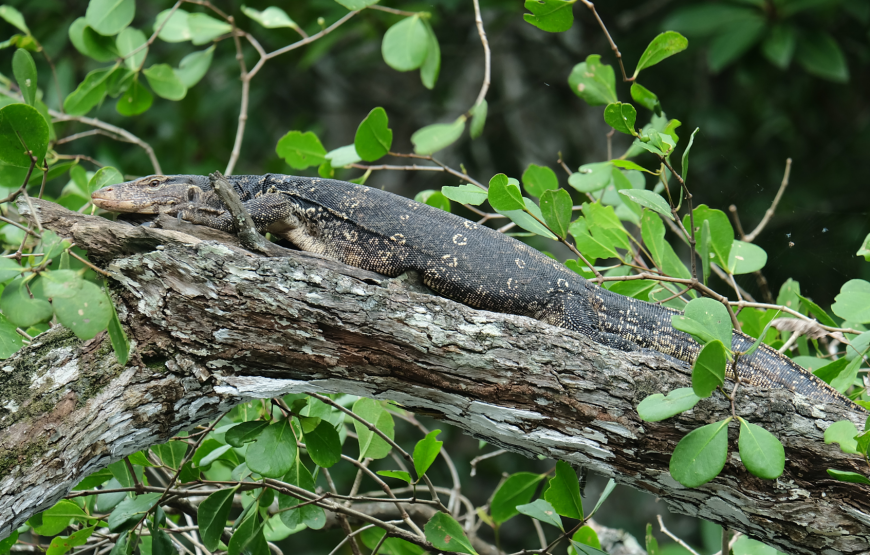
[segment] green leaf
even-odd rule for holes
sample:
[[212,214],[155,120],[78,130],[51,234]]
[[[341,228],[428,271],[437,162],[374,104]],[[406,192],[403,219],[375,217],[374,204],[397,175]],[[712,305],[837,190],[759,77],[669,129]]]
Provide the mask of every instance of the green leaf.
[[148,493],[130,498],[126,498],[113,510],[108,519],[108,525],[111,532],[118,532],[128,530],[134,526],[142,517],[147,512],[154,506],[161,497],[162,493]]
[[429,35],[425,25],[418,14],[407,17],[389,28],[384,36],[381,49],[384,60],[389,66],[398,71],[410,71],[421,67],[426,59],[428,50]]
[[484,98],[480,104],[472,108],[471,112],[472,118],[470,126],[470,135],[473,140],[481,136],[483,131],[487,116],[488,110],[488,103]]
[[567,230],[571,220],[572,210],[572,200],[570,194],[563,189],[545,191],[541,197],[540,203],[540,207],[544,220],[548,227],[560,237],[564,238],[567,234]]
[[88,183],[87,192],[92,193],[104,187],[124,182],[125,181],[121,173],[115,168],[107,165],[106,167],[100,168],[91,178]]
[[712,251],[712,244],[711,229],[709,220],[704,220],[701,225],[700,234],[697,241],[697,250],[701,260],[702,278],[705,285],[709,279],[711,259],[714,254]]
[[857,473],[849,471],[841,471],[833,469],[827,469],[827,473],[832,477],[837,480],[845,482],[853,483],[870,485],[870,481],[867,477]]
[[[385,434],[390,440],[394,439],[394,422],[392,416],[382,406],[380,402],[365,398],[361,398],[353,404],[353,412]],[[360,460],[367,458],[380,459],[386,457],[392,449],[391,445],[360,422],[354,419],[354,426],[357,434],[360,447]]]
[[259,511],[251,510],[245,513],[236,528],[230,540],[228,547],[228,555],[269,555],[270,551],[266,543],[263,533],[265,525],[260,516]]
[[673,478],[685,487],[694,488],[710,481],[718,475],[724,467],[727,458],[728,438],[727,429],[732,417],[725,420],[697,428],[685,436],[676,446],[670,461],[670,472]]
[[849,321],[863,324],[870,323],[870,283],[864,280],[854,279],[846,282],[841,288],[840,294],[835,297],[835,303],[830,307],[833,313]]
[[615,74],[612,66],[600,63],[600,55],[589,55],[585,62],[575,65],[568,79],[570,89],[591,106],[610,104],[618,101],[615,89]]
[[459,553],[465,553],[471,555],[477,555],[461,526],[458,522],[449,515],[442,512],[438,512],[428,521],[424,528],[424,534],[426,539],[434,545],[437,549]]
[[130,57],[130,54],[145,44],[147,40],[143,32],[134,28],[128,27],[121,32],[116,38],[116,46],[118,51],[124,59],[124,63],[130,70],[137,71],[146,58],[148,51],[147,46]]
[[225,22],[214,18],[204,13],[190,13],[187,18],[187,24],[190,32],[191,40],[194,45],[200,45],[208,43],[215,39],[232,31],[232,26]]
[[313,430],[309,432],[304,431],[304,440],[310,458],[317,465],[323,468],[328,468],[332,466],[341,459],[341,440],[338,433],[333,424],[323,419],[318,426]]
[[624,189],[619,191],[620,194],[630,199],[640,205],[648,208],[674,221],[669,204],[662,196],[655,192],[643,189]]
[[771,480],[779,477],[783,473],[785,462],[785,453],[781,442],[772,434],[760,426],[746,422],[743,418],[739,418],[740,424],[740,432],[738,444],[741,460],[750,473],[758,477]]
[[522,183],[525,190],[529,195],[536,197],[541,197],[545,191],[558,189],[559,185],[557,177],[554,171],[550,168],[546,166],[539,166],[534,164],[530,164],[522,175]]
[[80,17],[69,26],[68,35],[72,44],[79,52],[96,60],[102,62],[112,61],[118,54],[115,42],[111,37],[106,37],[97,33],[87,25],[86,18]]
[[[682,157],[682,169],[681,167],[683,181],[688,183],[689,158],[689,154],[694,141],[695,136],[699,129],[700,128],[696,128],[692,133],[690,137],[689,142],[684,151]],[[733,231],[732,233],[732,239],[733,237]]]
[[[440,72],[441,58],[440,47],[436,36],[428,20],[423,20],[427,39],[427,53],[420,71],[421,81],[427,89],[433,89],[437,81],[438,76]],[[476,121],[479,128],[478,135],[472,134],[472,138],[476,138],[482,130],[483,125],[486,115],[486,106],[483,107],[481,120],[473,120],[473,125]],[[476,127],[472,126],[472,132]]]
[[549,481],[549,485],[543,497],[553,506],[557,513],[565,517],[579,520],[583,520],[584,516],[582,501],[579,488],[579,481],[573,468],[568,464],[562,461],[557,461],[555,474]]
[[226,442],[236,448],[242,448],[244,444],[255,440],[258,435],[269,425],[266,421],[251,421],[249,422],[243,422],[231,428],[226,432],[225,437]]
[[170,100],[181,100],[186,96],[187,88],[181,81],[175,73],[172,67],[167,64],[156,64],[142,71],[145,76],[149,84],[156,94],[161,97]]
[[382,476],[395,478],[406,482],[410,485],[414,482],[409,473],[405,471],[389,470],[382,470],[377,472],[377,474]]
[[857,427],[850,421],[842,420],[833,423],[824,431],[824,440],[825,444],[838,443],[843,452],[849,454],[858,454],[856,437],[859,433]]
[[72,298],[79,294],[85,281],[77,271],[69,270],[44,271],[41,276],[44,294],[50,298]]
[[380,0],[337,0],[335,1],[349,10],[361,10],[369,6],[376,4]]
[[41,514],[41,525],[34,526],[34,530],[37,534],[45,536],[53,536],[58,534],[68,527],[72,520],[86,520],[86,514],[73,501],[62,500]]
[[[728,259],[735,242],[733,229],[727,216],[724,212],[710,208],[702,204],[695,208],[693,212],[696,237],[704,222],[709,220],[711,247],[715,256],[712,260],[725,269],[729,268]],[[688,230],[691,226],[691,222],[687,214],[683,219],[683,224]]]
[[652,528],[651,524],[647,524],[646,530],[645,543],[646,548],[648,555],[661,555],[658,543],[652,532]]
[[641,56],[635,71],[632,77],[637,77],[640,71],[656,64],[667,58],[684,50],[688,47],[688,40],[678,32],[672,31],[667,31],[660,34],[653,39],[647,47]]
[[132,116],[141,114],[148,110],[153,103],[153,96],[149,90],[136,79],[131,82],[129,87],[117,102],[116,109],[119,114],[126,116]]
[[572,544],[580,544],[584,546],[588,546],[600,550],[601,548],[601,544],[596,532],[588,525],[584,525],[577,530],[572,537]]
[[579,542],[571,538],[571,547],[577,555],[607,555],[607,553],[596,548]]
[[278,7],[272,6],[268,7],[262,11],[257,10],[243,5],[241,9],[244,14],[265,28],[286,28],[299,29],[299,26],[287,15],[285,11]]
[[88,6],[85,17],[88,25],[101,35],[108,36],[116,35],[131,23],[135,14],[135,0],[90,0]]
[[28,291],[23,278],[17,278],[7,285],[0,296],[0,308],[7,320],[18,327],[27,328],[38,323],[48,321],[53,315],[52,305],[42,299],[32,298]]
[[322,163],[325,159],[326,151],[317,136],[312,132],[303,133],[299,131],[290,131],[279,140],[276,147],[276,153],[288,163],[293,169],[305,169],[311,166],[316,166]]
[[443,195],[449,199],[463,204],[480,205],[488,198],[488,191],[474,185],[467,184],[454,187],[448,186],[442,187],[441,191]]
[[491,206],[498,211],[502,211],[521,210],[525,205],[523,198],[518,186],[509,182],[508,176],[500,173],[492,177],[489,183],[488,198]]
[[632,161],[628,160],[614,159],[610,161],[610,164],[618,168],[629,170],[641,171],[652,174],[657,174],[655,172],[651,172],[642,166]]
[[[517,225],[527,231],[552,239],[558,239],[547,228],[537,220],[543,221],[543,217],[538,206],[530,199],[524,198],[525,210],[509,210],[505,211],[499,210],[495,210],[500,214],[504,215]],[[526,211],[530,212],[536,216],[538,220],[528,213]]]
[[732,324],[727,310],[722,303],[709,298],[699,298],[691,300],[686,306],[683,315],[672,315],[672,324],[675,328],[690,334],[702,345],[717,339],[730,350],[732,333]]
[[74,532],[68,536],[58,536],[53,538],[46,552],[46,555],[62,555],[75,547],[85,545],[97,526],[90,526]]
[[727,26],[713,39],[708,50],[707,63],[712,72],[717,73],[736,60],[756,44],[764,34],[766,27],[766,19],[760,12],[751,17]]
[[798,294],[798,297],[809,313],[817,319],[819,323],[826,326],[837,327],[837,323],[819,306],[811,300]]
[[[313,529],[322,529],[326,522],[326,516],[323,509],[313,504],[308,504],[296,509],[280,513],[281,520],[289,529],[294,529],[302,523]],[[304,464],[297,458],[292,468],[284,477],[284,481],[313,493],[315,492],[315,484],[313,476]],[[295,497],[279,494],[278,499],[279,509],[286,509],[295,507],[303,502]]]
[[754,244],[741,241],[735,240],[732,245],[729,255],[727,268],[731,273],[736,275],[750,273],[759,270],[764,267],[767,261],[767,253],[760,247]]
[[572,27],[574,19],[573,14],[573,1],[559,0],[526,0],[524,6],[532,14],[523,14],[524,20],[534,26],[542,30],[549,32],[563,32],[568,30]]
[[24,268],[12,259],[4,258],[0,258],[0,283],[5,283],[21,275]]
[[49,127],[44,117],[34,107],[24,104],[15,103],[7,105],[0,109],[0,162],[12,166],[29,168],[31,164],[31,158],[28,149],[36,159],[36,166],[40,167],[46,154],[49,138]]
[[579,168],[578,172],[570,175],[567,182],[580,193],[589,193],[597,191],[604,188],[611,182],[612,176],[612,165],[608,162],[595,163],[585,164]]
[[732,548],[733,555],[785,555],[774,548],[752,539],[746,536],[741,536],[734,544]]
[[28,35],[31,34],[23,16],[15,7],[8,5],[0,5],[0,17],[7,22]]
[[415,195],[414,200],[417,202],[438,208],[447,212],[451,211],[450,201],[445,195],[438,191],[432,190],[425,190]]
[[845,83],[849,81],[849,72],[845,57],[835,39],[830,35],[821,31],[812,31],[802,36],[798,42],[796,54],[797,61],[808,73],[827,80],[839,83]]
[[164,24],[164,20],[169,16],[171,9],[167,9],[159,13],[156,17],[154,25],[154,30],[161,29],[157,37],[166,42],[184,42],[192,39],[192,34],[190,28],[188,19],[190,14],[184,10],[178,9],[173,12],[171,17]]
[[520,513],[536,519],[542,522],[555,526],[564,532],[564,528],[560,517],[550,503],[543,499],[538,499],[532,503],[517,506],[516,510]]
[[110,96],[114,98],[125,92],[135,78],[139,78],[137,74],[123,66],[116,65],[106,79],[106,93]]
[[626,134],[636,136],[635,126],[637,114],[635,108],[630,104],[626,103],[616,102],[607,105],[604,111],[604,118],[605,122],[617,131]]
[[220,539],[228,519],[233,502],[233,497],[239,487],[235,487],[218,491],[208,496],[199,506],[197,510],[197,521],[203,545],[210,551],[216,551],[220,543]]
[[631,84],[630,93],[633,100],[642,106],[654,112],[661,117],[662,111],[660,102],[658,98],[654,93],[638,83],[635,82]]
[[856,254],[858,256],[863,256],[866,261],[870,262],[870,234],[868,234],[863,241],[861,246]]
[[796,35],[795,28],[787,24],[781,23],[773,26],[762,44],[762,52],[769,62],[783,71],[788,68],[790,64],[795,50],[796,42]]
[[[0,555],[7,555],[11,552],[11,547],[16,544],[19,536],[19,532],[15,529],[6,539],[0,540]],[[1,9],[8,6],[0,6],[0,11]]]
[[727,360],[725,346],[721,341],[715,340],[704,345],[693,365],[692,378],[692,385],[694,393],[701,398],[709,397],[716,388],[724,383]]
[[35,105],[37,94],[37,71],[35,63],[30,53],[26,50],[20,48],[15,51],[12,64],[14,75],[21,91],[25,103],[31,106]]
[[671,417],[686,411],[694,407],[701,398],[697,396],[692,388],[679,388],[672,391],[665,396],[661,394],[655,394],[648,396],[638,405],[637,410],[640,418],[645,421],[650,422],[657,422]]
[[375,161],[388,153],[392,144],[393,132],[388,126],[388,118],[384,108],[378,107],[370,111],[366,118],[361,122],[357,129],[354,140],[355,150],[362,160],[369,161]]
[[442,448],[443,442],[436,439],[437,435],[441,433],[441,430],[434,430],[426,435],[423,439],[417,442],[413,452],[414,467],[418,477],[421,477],[431,466],[439,454]]
[[108,298],[102,289],[92,282],[84,281],[77,295],[72,298],[54,298],[52,304],[56,316],[59,322],[73,331],[78,338],[85,340],[93,338],[100,332],[106,329],[113,314],[113,308]]
[[4,316],[0,314],[0,359],[4,359],[8,358],[18,351],[24,344],[24,338],[16,332],[17,327],[13,324]]
[[517,506],[529,503],[539,483],[544,477],[544,475],[526,472],[519,472],[508,477],[495,492],[490,507],[490,512],[495,523],[499,525],[518,514]]
[[215,45],[204,50],[191,53],[184,57],[180,62],[178,68],[174,70],[176,77],[180,80],[183,85],[189,89],[198,83],[205,75],[212,62]]
[[157,445],[150,448],[166,466],[176,471],[182,463],[188,448],[187,444],[181,441],[170,441],[163,444]]
[[434,124],[423,127],[412,134],[411,139],[414,146],[415,153],[423,155],[431,155],[449,146],[459,139],[464,130],[466,118],[463,114],[452,123],[446,124]]
[[588,516],[589,519],[596,513],[610,495],[616,486],[616,481],[612,478],[610,478],[599,498],[592,510]]
[[360,162],[362,159],[356,151],[355,145],[351,144],[333,150],[326,153],[325,158],[330,164],[332,168],[346,167]]
[[245,459],[250,470],[268,478],[280,478],[290,470],[297,457],[297,451],[296,438],[291,428],[289,420],[284,419],[269,425],[258,435],[253,444],[247,447]]

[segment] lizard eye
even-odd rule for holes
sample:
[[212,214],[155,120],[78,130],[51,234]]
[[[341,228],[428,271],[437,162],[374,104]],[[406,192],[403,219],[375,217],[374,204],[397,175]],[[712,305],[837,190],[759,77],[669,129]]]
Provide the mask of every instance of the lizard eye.
[[161,181],[156,179],[152,180],[148,183],[149,188],[150,187],[156,187],[160,185]]

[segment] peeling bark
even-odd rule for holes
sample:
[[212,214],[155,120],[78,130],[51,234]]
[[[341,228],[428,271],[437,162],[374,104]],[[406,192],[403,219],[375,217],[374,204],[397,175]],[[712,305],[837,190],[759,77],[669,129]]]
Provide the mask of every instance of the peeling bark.
[[719,478],[697,489],[683,488],[668,475],[669,454],[685,432],[731,413],[727,401],[717,394],[681,416],[659,423],[641,423],[634,408],[647,395],[687,386],[690,370],[683,363],[654,352],[616,352],[582,335],[523,317],[478,311],[421,291],[419,287],[285,248],[274,258],[257,257],[213,229],[204,231],[212,242],[175,230],[136,227],[73,213],[49,203],[35,201],[43,225],[71,238],[112,274],[111,287],[119,314],[134,345],[134,355],[125,369],[118,366],[106,336],[82,343],[63,329],[52,330],[4,363],[0,383],[0,539],[36,512],[50,507],[84,476],[132,453],[213,418],[243,401],[295,392],[340,392],[393,400],[413,410],[422,409],[483,439],[516,452],[565,460],[663,498],[674,511],[700,517],[740,531],[790,554],[870,554],[870,488],[830,480],[826,468],[861,471],[863,460],[823,444],[823,432],[834,420],[849,419],[861,426],[866,415],[839,406],[818,404],[786,390],[741,389],[738,414],[776,434],[786,446],[786,471],[778,481],[764,481],[749,475],[737,458],[737,427],[731,428],[729,460]]

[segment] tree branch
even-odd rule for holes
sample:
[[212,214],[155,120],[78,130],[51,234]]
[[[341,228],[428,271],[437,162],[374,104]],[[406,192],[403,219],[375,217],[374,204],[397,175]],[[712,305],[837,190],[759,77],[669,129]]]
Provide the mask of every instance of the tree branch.
[[410,410],[420,408],[502,449],[560,459],[662,497],[674,511],[704,518],[793,554],[864,553],[870,539],[870,487],[830,480],[826,468],[863,472],[863,459],[823,444],[823,430],[832,422],[846,418],[861,426],[866,416],[835,405],[818,404],[785,390],[742,388],[737,413],[775,433],[785,444],[787,461],[784,475],[777,482],[752,478],[737,459],[736,427],[728,440],[732,454],[719,478],[691,491],[677,484],[668,473],[668,461],[676,443],[690,430],[730,412],[730,401],[717,393],[681,416],[654,424],[639,421],[635,407],[647,395],[688,385],[688,366],[652,351],[620,352],[590,341],[586,336],[523,317],[478,311],[442,298],[415,292],[398,281],[307,254],[288,251],[280,258],[257,257],[236,246],[207,241],[181,232],[132,226],[79,214],[33,198],[44,226],[88,249],[90,259],[114,275],[110,283],[118,312],[135,348],[128,367],[119,367],[106,336],[82,343],[61,327],[41,335],[0,368],[0,538],[65,495],[83,477],[144,447],[165,441],[179,431],[212,420],[239,402],[297,392],[339,392],[393,400]]

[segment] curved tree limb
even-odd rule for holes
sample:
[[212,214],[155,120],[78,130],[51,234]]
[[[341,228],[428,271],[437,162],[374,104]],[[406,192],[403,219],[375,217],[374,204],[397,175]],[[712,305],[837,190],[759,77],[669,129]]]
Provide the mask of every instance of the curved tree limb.
[[[115,278],[110,282],[119,314],[135,347],[128,367],[119,368],[105,336],[83,343],[61,328],[52,330],[4,363],[0,375],[0,538],[59,499],[84,476],[146,446],[166,441],[176,432],[209,420],[243,400],[295,392],[340,392],[391,399],[413,410],[421,409],[507,450],[565,460],[664,498],[676,512],[702,517],[794,554],[866,554],[870,536],[870,487],[831,481],[826,468],[861,471],[861,460],[823,444],[823,429],[844,417],[862,425],[864,416],[835,405],[818,405],[787,391],[741,390],[737,413],[777,434],[786,446],[786,473],[776,482],[751,477],[736,457],[736,428],[730,436],[731,455],[720,477],[691,491],[674,482],[667,470],[671,451],[686,432],[729,413],[729,402],[717,394],[679,417],[658,423],[639,422],[635,407],[647,395],[687,385],[688,367],[655,352],[617,352],[578,334],[522,317],[484,312],[419,292],[404,283],[303,253],[278,249],[282,257],[260,258],[234,245],[208,241],[174,230],[136,227],[70,212],[53,204],[33,199],[44,226],[71,238]],[[206,237],[222,236],[208,229]]]

